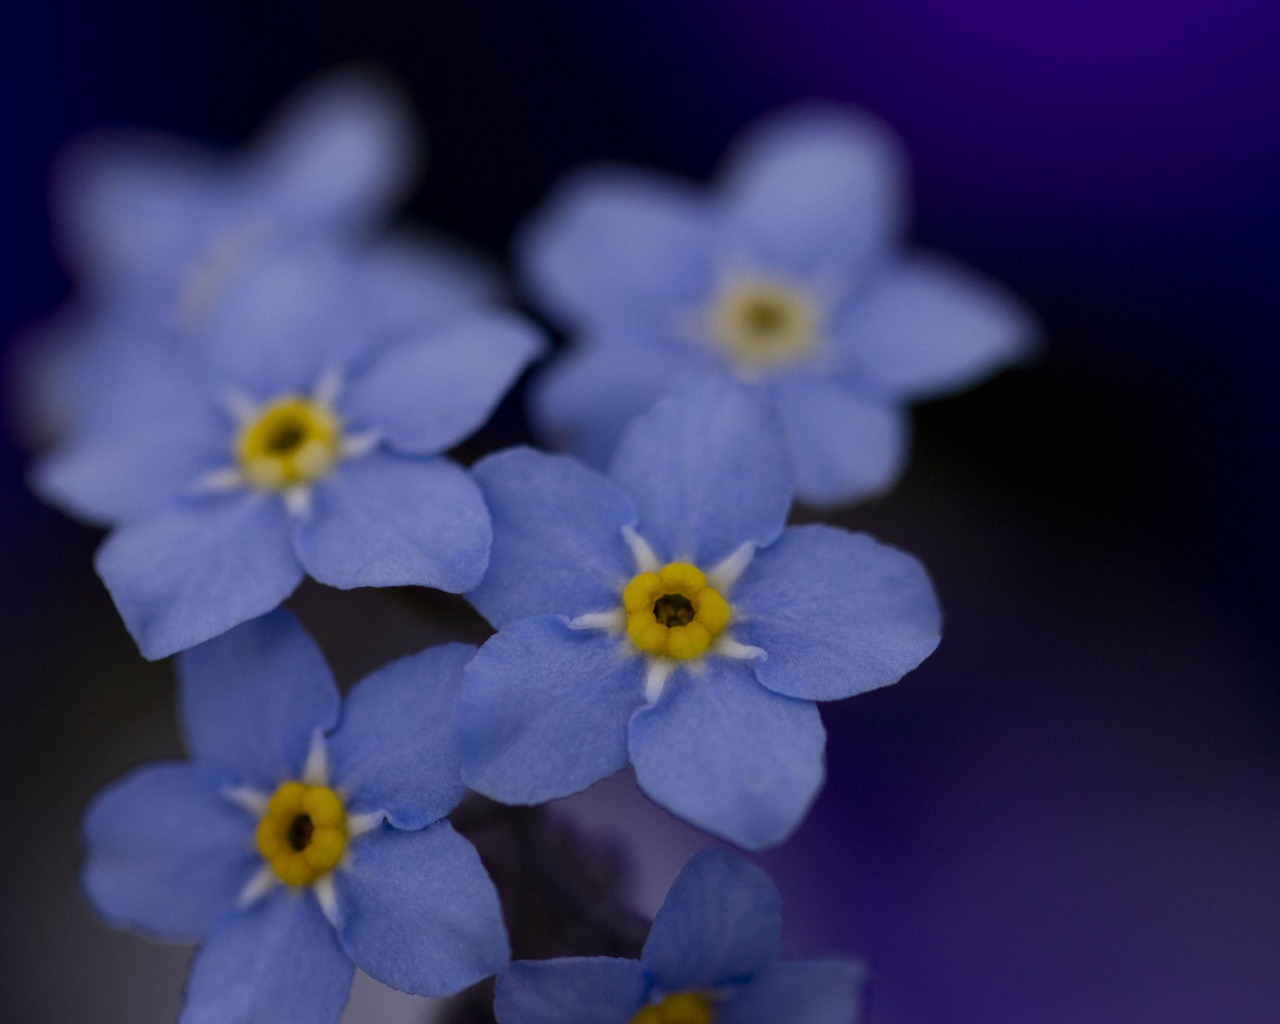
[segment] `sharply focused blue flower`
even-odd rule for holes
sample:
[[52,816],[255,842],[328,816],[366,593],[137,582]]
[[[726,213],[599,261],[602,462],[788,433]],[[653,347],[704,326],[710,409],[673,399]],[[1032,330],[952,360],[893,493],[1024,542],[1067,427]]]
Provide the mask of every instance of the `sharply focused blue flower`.
[[928,576],[914,559],[869,537],[819,525],[783,529],[791,499],[791,470],[777,414],[760,391],[714,377],[688,385],[634,422],[619,447],[608,478],[569,458],[519,448],[489,456],[473,469],[493,516],[494,540],[487,578],[468,597],[498,630],[467,669],[468,682],[459,705],[465,777],[472,788],[507,803],[538,803],[580,790],[632,763],[641,789],[669,811],[747,848],[779,843],[796,827],[822,782],[825,733],[814,701],[842,698],[897,681],[937,645],[941,617]]
[[681,871],[656,917],[639,961],[599,957],[516,962],[498,978],[495,1012],[499,1024],[834,1024],[857,1024],[863,1013],[865,970],[853,961],[837,959],[779,961],[782,927],[779,892],[763,871],[738,856],[714,849],[695,856]]
[[532,413],[549,441],[603,467],[629,420],[684,378],[703,373],[725,374],[760,384],[776,403],[787,429],[799,497],[817,505],[843,502],[885,490],[904,465],[908,428],[901,403],[969,385],[1023,353],[1035,332],[1031,318],[1018,302],[994,285],[950,261],[903,251],[906,211],[904,162],[895,139],[877,122],[848,110],[811,108],[776,116],[751,131],[736,150],[716,190],[708,194],[658,175],[620,168],[579,173],[566,182],[528,226],[517,247],[517,267],[534,297],[572,331],[577,347],[546,373],[533,394]]
[[311,248],[263,262],[224,297],[194,351],[189,347],[156,348],[134,362],[129,380],[113,380],[64,445],[36,466],[34,483],[46,497],[84,519],[118,525],[98,553],[97,567],[144,656],[158,658],[200,642],[277,606],[307,574],[336,587],[419,585],[460,592],[476,585],[484,571],[490,540],[489,518],[478,489],[464,470],[439,455],[479,427],[542,344],[532,327],[510,314],[472,313],[390,339],[379,333],[386,309],[361,273],[364,258],[327,248]]
[[510,957],[497,895],[474,849],[442,819],[464,794],[452,716],[463,668],[475,649],[460,643],[431,648],[389,664],[355,685],[340,712],[340,696],[317,646],[288,614],[278,610],[179,657],[179,717],[192,760],[156,763],[136,769],[97,795],[84,816],[83,888],[90,902],[108,922],[164,939],[205,940],[192,968],[181,1024],[321,1024],[338,1019],[356,966],[397,989],[424,995],[450,994],[500,969]]

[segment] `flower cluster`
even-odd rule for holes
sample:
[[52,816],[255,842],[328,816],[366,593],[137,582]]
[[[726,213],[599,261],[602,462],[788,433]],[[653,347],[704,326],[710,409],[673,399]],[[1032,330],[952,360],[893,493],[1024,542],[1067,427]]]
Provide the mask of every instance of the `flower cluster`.
[[[654,921],[640,959],[511,960],[500,897],[474,848],[445,820],[468,788],[505,804],[538,804],[577,792],[629,765],[650,799],[705,831],[751,851],[783,842],[800,824],[823,783],[826,734],[816,705],[897,682],[938,645],[941,617],[931,580],[916,559],[868,536],[824,525],[787,526],[792,502],[839,503],[888,487],[905,458],[902,401],[976,380],[1022,352],[1033,331],[1021,306],[967,270],[902,251],[902,173],[896,143],[876,122],[832,109],[785,114],[750,133],[710,197],[657,177],[613,171],[574,178],[521,235],[518,264],[536,299],[576,334],[575,350],[538,380],[532,414],[546,436],[575,454],[506,448],[465,469],[445,454],[477,429],[545,346],[534,325],[496,306],[492,276],[448,248],[375,233],[417,163],[415,136],[403,105],[374,80],[346,75],[317,84],[242,158],[221,157],[155,138],[97,138],[73,151],[62,176],[62,249],[81,288],[30,369],[37,433],[50,443],[31,473],[36,490],[73,515],[110,528],[95,564],[144,657],[177,656],[179,718],[192,760],[137,768],[97,796],[84,817],[84,893],[106,921],[160,937],[204,940],[192,970],[183,1022],[336,1021],[356,967],[405,992],[444,996],[498,973],[495,1014],[505,1024],[847,1024],[860,1015],[863,974],[851,960],[779,961],[780,899],[770,880],[738,855],[712,851],[687,864]],[[305,575],[334,588],[417,586],[462,593],[497,630],[480,648],[448,643],[385,665],[342,700],[317,646],[281,605]]]

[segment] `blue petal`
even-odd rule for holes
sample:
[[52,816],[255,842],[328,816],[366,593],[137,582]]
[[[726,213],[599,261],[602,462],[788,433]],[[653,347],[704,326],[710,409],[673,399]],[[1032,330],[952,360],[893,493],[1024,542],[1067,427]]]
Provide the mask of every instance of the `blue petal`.
[[736,992],[717,1011],[716,1024],[777,1024],[780,1020],[792,1024],[860,1024],[865,1014],[867,971],[861,964],[847,960],[806,960],[778,963]]
[[752,128],[740,142],[729,165],[724,186],[728,217],[726,246],[730,252],[748,252],[758,260],[798,275],[819,275],[852,283],[867,274],[894,247],[903,231],[907,208],[905,158],[897,141],[882,123],[868,116],[835,107],[807,107],[777,115]]
[[219,788],[228,780],[208,766],[174,762],[153,764],[137,769],[98,793],[85,813],[82,829],[86,855],[81,878],[85,893],[98,912],[113,925],[144,931],[165,939],[192,939],[204,936],[224,912],[228,911],[261,862],[253,848],[252,836],[255,823],[248,814],[219,795]]
[[763,649],[768,657],[753,663],[758,679],[775,692],[808,700],[836,700],[897,681],[932,652],[940,641],[941,613],[927,573],[917,560],[868,536],[817,524],[787,529],[778,543],[759,553],[730,596],[739,622],[732,627],[736,639]]
[[443,327],[468,312],[499,298],[501,290],[497,271],[477,257],[446,241],[430,237],[401,236],[385,240],[366,251],[358,267],[376,325],[374,329],[379,338],[396,339],[413,330],[433,330]]
[[478,462],[472,471],[493,517],[494,538],[486,578],[467,598],[498,628],[535,614],[564,614],[570,616],[620,607],[621,589],[635,573],[635,563],[622,535],[622,528],[636,523],[635,506],[613,482],[567,457],[547,455],[526,447],[502,451]]
[[847,503],[885,491],[897,480],[906,464],[909,429],[906,415],[886,401],[866,400],[837,382],[808,376],[788,376],[772,381],[768,387],[786,426],[789,447],[795,468],[797,496],[811,505],[821,507]]
[[326,1024],[337,1021],[345,1004],[355,968],[310,892],[280,887],[248,909],[227,915],[195,958],[187,988],[186,1003],[178,1024]]
[[760,546],[772,541],[783,528],[791,501],[793,476],[783,428],[771,403],[760,390],[722,380],[707,378],[688,384],[632,423],[614,456],[610,474],[634,500],[639,511],[639,531],[663,559],[691,561],[704,568],[715,564],[749,540]]
[[352,382],[338,402],[338,411],[353,430],[375,428],[393,449],[412,454],[432,454],[451,448],[482,425],[528,363],[542,351],[542,340],[531,324],[513,314],[475,313],[437,334],[415,337],[388,350]]
[[289,526],[282,503],[274,496],[240,492],[172,506],[146,519],[125,525],[111,534],[96,554],[95,565],[144,657],[154,660],[200,643],[278,606],[300,582],[303,573],[289,542]]
[[287,611],[278,609],[181,654],[177,661],[179,718],[188,750],[196,759],[228,766],[236,773],[237,781],[269,793],[283,780],[299,778],[315,732],[329,730],[338,719],[340,698],[329,668],[318,646]]
[[635,960],[600,957],[581,957],[541,961],[516,961],[497,980],[494,1010],[498,1024],[626,1024],[643,1003],[648,983],[643,967]]
[[886,274],[873,288],[846,306],[831,327],[851,376],[898,396],[912,397],[937,394],[966,387],[1030,352],[1039,333],[1033,315],[1008,291],[957,263],[940,257],[919,257]]
[[619,638],[588,629],[574,629],[561,617],[542,616],[516,622],[489,639],[466,670],[467,682],[459,702],[458,725],[462,740],[464,778],[472,788],[504,803],[533,804],[575,793],[623,768],[628,761],[626,731],[629,716],[643,703],[643,659],[627,652]]
[[401,991],[430,996],[449,995],[502,969],[509,960],[509,947],[497,894],[474,848],[444,821],[422,830],[404,832],[385,826],[356,839],[351,845],[352,865],[335,872],[343,924],[341,931],[342,944],[357,965],[369,975]]
[[347,806],[355,812],[384,811],[395,827],[413,829],[425,827],[451,811],[466,790],[461,777],[461,756],[455,721],[457,698],[464,680],[463,667],[476,654],[473,645],[453,643],[424,650],[383,666],[356,685],[346,697],[341,723],[328,742],[332,780],[349,794]]
[[564,322],[595,324],[615,322],[621,317],[662,327],[683,308],[696,311],[711,286],[714,210],[692,186],[656,174],[621,168],[599,168],[579,172],[560,185],[517,238],[515,256],[518,274],[539,303]]
[[780,893],[765,872],[738,855],[722,850],[707,850],[691,859],[678,875],[655,919],[642,953],[642,961],[665,990],[713,986],[754,976],[774,963],[781,949],[782,922]]
[[824,777],[823,756],[826,736],[815,704],[777,695],[759,684],[746,664],[711,656],[702,672],[677,671],[657,704],[639,711],[630,722],[629,747],[639,786],[654,801],[685,820],[749,850],[779,844],[796,828],[821,786]]
[[484,574],[491,540],[489,516],[478,487],[464,470],[442,457],[412,458],[381,451],[346,460],[313,489],[311,514],[295,526],[294,541],[297,557],[315,579],[335,587],[418,585],[459,593],[476,585]]

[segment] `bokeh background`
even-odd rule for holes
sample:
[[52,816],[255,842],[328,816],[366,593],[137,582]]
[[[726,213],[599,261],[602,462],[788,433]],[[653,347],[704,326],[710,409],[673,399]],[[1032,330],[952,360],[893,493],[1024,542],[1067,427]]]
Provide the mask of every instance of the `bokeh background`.
[[[68,137],[97,124],[142,124],[234,145],[308,76],[353,58],[384,68],[408,90],[431,139],[429,171],[404,212],[504,258],[512,231],[562,172],[583,161],[618,158],[704,178],[735,130],[763,111],[809,96],[851,101],[877,111],[903,135],[914,161],[917,241],[953,253],[1009,283],[1040,312],[1047,336],[1042,358],[969,393],[919,407],[914,464],[896,492],[841,517],[921,556],[935,576],[949,619],[940,652],[901,684],[828,708],[830,784],[790,844],[762,858],[784,891],[793,951],[859,953],[874,967],[871,1024],[1268,1024],[1280,1018],[1280,680],[1277,663],[1277,353],[1280,330],[1280,10],[1272,0],[617,0],[608,3],[393,0],[44,0],[8,6],[0,33],[0,338],[52,310],[68,289],[49,243],[44,184],[51,156]],[[10,435],[0,442],[0,673],[0,1021],[146,1024],[173,1018],[189,953],[101,929],[75,894],[78,811],[95,788],[137,761],[177,752],[168,669],[139,659],[89,566],[98,535],[39,505],[22,484],[26,455]],[[298,604],[348,679],[441,633],[412,602],[310,589]],[[625,776],[573,802],[566,812],[632,853],[635,903],[650,912],[698,837],[637,800]],[[361,982],[348,1020],[421,1021],[430,1009]]]

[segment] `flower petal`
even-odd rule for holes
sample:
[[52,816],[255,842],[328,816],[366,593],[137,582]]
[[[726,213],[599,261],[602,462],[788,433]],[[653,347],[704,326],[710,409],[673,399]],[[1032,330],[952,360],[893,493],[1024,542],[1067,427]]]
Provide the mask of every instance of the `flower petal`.
[[549,455],[524,447],[499,452],[478,462],[472,471],[492,515],[494,536],[486,578],[467,598],[494,625],[500,627],[534,614],[577,615],[620,607],[621,589],[635,572],[634,562],[622,534],[622,527],[634,525],[637,516],[630,500],[611,480],[566,457]]
[[496,301],[501,293],[500,280],[497,270],[458,245],[432,236],[400,235],[381,241],[367,250],[359,264],[363,287],[370,297],[370,306],[377,323],[375,331],[379,338],[396,339],[413,330],[436,330],[483,304]]
[[713,565],[749,541],[765,546],[777,536],[785,522],[792,496],[792,471],[782,425],[772,405],[762,391],[725,380],[705,378],[685,386],[631,423],[613,459],[610,474],[635,501],[639,512],[638,532],[667,560],[689,560],[702,567]]
[[317,644],[287,610],[278,609],[185,652],[177,658],[178,712],[188,750],[196,759],[227,766],[236,773],[236,781],[269,793],[283,780],[299,778],[315,732],[329,730],[338,719],[340,698],[331,673]]
[[745,663],[709,657],[701,674],[681,670],[670,679],[660,701],[634,715],[629,728],[629,748],[639,787],[659,805],[703,829],[752,850],[783,842],[799,823],[823,782],[825,733],[815,704],[778,696],[758,683]]
[[717,1010],[717,1024],[772,1024],[784,1020],[789,1024],[860,1024],[865,1015],[867,971],[861,964],[847,960],[805,960],[777,963],[736,992]]
[[928,574],[916,559],[867,535],[816,524],[787,529],[777,543],[758,554],[732,594],[739,621],[734,627],[735,639],[763,649],[768,657],[752,663],[759,680],[775,692],[808,700],[836,700],[895,682],[922,662],[938,645],[942,616]]
[[449,995],[503,968],[509,959],[509,947],[497,894],[474,848],[444,821],[419,831],[401,831],[385,826],[359,838],[351,845],[352,865],[335,873],[343,921],[341,942],[358,966],[372,977],[402,991],[429,996]]
[[354,379],[339,400],[339,411],[354,430],[375,428],[392,448],[409,454],[434,454],[454,446],[482,425],[528,363],[542,351],[542,340],[531,324],[513,314],[476,313],[435,334],[415,337],[384,352],[367,370]]
[[195,958],[179,1024],[324,1024],[337,1021],[345,1004],[355,968],[311,892],[281,887],[250,907],[227,916]]
[[606,324],[626,320],[663,326],[667,318],[682,308],[696,308],[711,286],[714,213],[710,203],[691,185],[653,173],[618,167],[603,167],[578,172],[559,185],[538,213],[525,225],[516,241],[515,262],[522,281],[542,306],[565,323]]
[[638,961],[604,957],[576,957],[541,961],[516,961],[497,980],[494,1010],[499,1024],[608,1024],[627,1024],[645,998],[647,984],[644,969]]
[[331,475],[313,489],[311,514],[295,526],[294,543],[298,558],[315,579],[335,587],[418,585],[459,593],[476,585],[484,574],[491,540],[489,516],[478,487],[465,471],[443,457],[409,458],[381,450],[340,463]]
[[643,702],[643,658],[627,654],[618,638],[592,630],[571,628],[562,617],[540,616],[509,625],[485,643],[466,670],[467,682],[459,702],[458,725],[462,740],[464,777],[471,788],[508,804],[533,804],[575,793],[623,768],[627,762],[626,728],[629,717]]
[[727,200],[729,250],[747,252],[766,264],[781,266],[795,275],[820,274],[853,283],[864,276],[894,247],[904,230],[907,206],[905,157],[896,138],[881,122],[867,115],[836,107],[811,106],[785,112],[752,127],[734,150],[725,174],[724,191]]
[[348,792],[348,809],[357,812],[385,811],[396,828],[413,829],[425,827],[451,811],[466,790],[461,777],[461,756],[455,721],[457,697],[464,680],[463,667],[476,654],[475,646],[453,642],[418,652],[384,666],[363,679],[347,695],[340,725],[328,741],[332,780]]
[[706,987],[747,978],[768,968],[778,957],[781,947],[782,923],[780,893],[765,872],[742,857],[724,850],[707,850],[691,859],[678,875],[655,919],[642,953],[642,961],[665,990]]
[[114,926],[141,930],[167,939],[193,939],[205,936],[222,914],[228,911],[261,862],[253,849],[252,835],[255,823],[248,814],[219,795],[219,788],[229,780],[209,766],[180,762],[150,764],[135,770],[98,793],[84,815],[82,831],[87,856],[81,873],[84,892],[97,911]]
[[144,657],[154,660],[195,645],[278,606],[300,582],[303,573],[289,543],[289,525],[280,499],[256,493],[236,492],[173,505],[152,516],[116,529],[98,550],[94,563]]
[[836,382],[809,376],[777,378],[768,387],[786,426],[789,448],[795,468],[797,496],[811,505],[822,507],[847,503],[885,491],[896,482],[907,460],[909,425],[906,415],[887,402],[866,400]]

